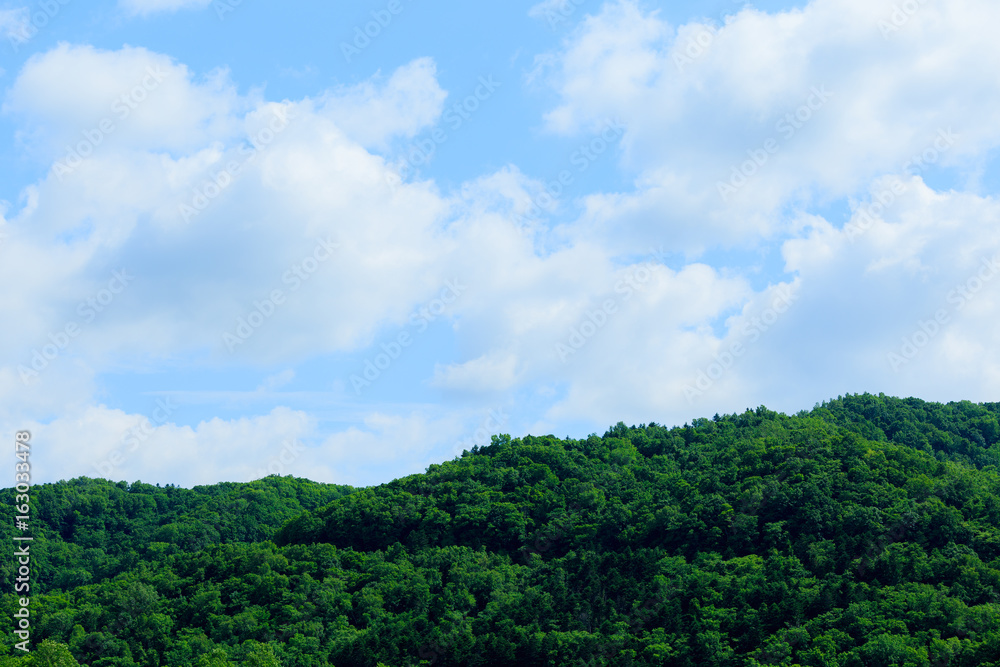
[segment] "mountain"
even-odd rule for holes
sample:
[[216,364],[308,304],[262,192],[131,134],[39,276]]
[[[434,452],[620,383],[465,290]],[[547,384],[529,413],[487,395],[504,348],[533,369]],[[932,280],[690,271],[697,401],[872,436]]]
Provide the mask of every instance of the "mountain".
[[[285,477],[187,490],[81,479],[33,488],[33,642],[45,641],[46,662],[0,657],[0,664],[185,665],[692,665],[928,666],[1000,664],[1000,404],[926,402],[866,394],[841,397],[790,417],[761,408],[673,427],[620,424],[585,439],[494,436],[492,443],[417,474],[375,487],[354,490]],[[18,608],[9,592],[1,599],[7,618]],[[7,634],[0,650],[11,656],[15,637]],[[13,558],[6,558],[4,576],[13,581]]]

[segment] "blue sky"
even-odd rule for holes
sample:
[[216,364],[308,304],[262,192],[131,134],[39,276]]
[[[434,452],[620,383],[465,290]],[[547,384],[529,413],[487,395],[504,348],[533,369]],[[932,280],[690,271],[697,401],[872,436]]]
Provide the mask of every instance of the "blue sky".
[[618,422],[672,424],[762,405],[792,413],[839,394],[868,391],[936,400],[1000,401],[1000,240],[997,203],[1000,85],[988,66],[1000,56],[992,33],[1000,8],[984,0],[657,3],[632,1],[552,0],[486,5],[408,1],[274,4],[226,0],[0,3],[0,313],[0,421],[6,431],[32,430],[37,482],[83,475],[186,485],[253,479],[269,472],[356,485],[375,484],[425,469],[499,433],[584,437]]

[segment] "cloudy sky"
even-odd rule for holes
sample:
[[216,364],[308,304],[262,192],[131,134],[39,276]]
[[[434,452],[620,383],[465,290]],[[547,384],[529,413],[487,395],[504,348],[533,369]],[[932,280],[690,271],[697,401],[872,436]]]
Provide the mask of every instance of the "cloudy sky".
[[482,3],[397,0],[277,3],[231,0],[3,0],[0,4],[0,421],[6,434],[31,430],[35,482],[85,476],[190,485],[253,479],[272,472],[358,486],[380,483],[448,459],[497,433],[585,437],[619,422],[675,424],[760,405],[793,413],[840,394],[869,391],[934,400],[1000,401],[1000,123],[999,6],[994,0],[830,0],[749,3],[558,0]]

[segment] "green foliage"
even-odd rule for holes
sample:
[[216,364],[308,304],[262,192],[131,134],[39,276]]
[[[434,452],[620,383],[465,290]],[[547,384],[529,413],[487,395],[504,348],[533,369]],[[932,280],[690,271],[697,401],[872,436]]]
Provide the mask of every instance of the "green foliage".
[[[792,417],[761,408],[675,427],[619,425],[582,440],[507,436],[420,474],[358,491],[285,478],[185,490],[82,480],[38,487],[39,497],[58,505],[45,511],[49,559],[57,571],[33,599],[36,638],[58,642],[82,664],[312,666],[438,665],[923,666],[1000,666],[1000,496],[998,404],[934,403],[864,394],[839,398]],[[9,594],[0,599],[8,618],[16,603]]]
[[[87,478],[35,486],[31,497],[33,535],[32,558],[36,568],[32,584],[40,590],[66,590],[107,580],[136,567],[141,561],[158,559],[166,554],[198,550],[218,543],[257,542],[269,539],[281,525],[306,510],[317,508],[353,491],[350,487],[324,484],[288,477],[271,476],[247,484],[225,483],[188,489],[171,486],[161,487],[137,482],[131,485]],[[13,534],[14,503],[0,504],[0,536],[9,541]],[[6,581],[13,580],[16,565],[12,559],[0,560],[0,572]]]
[[32,660],[33,667],[78,667],[79,663],[72,655],[66,645],[50,640],[44,640],[37,647],[33,653]]
[[[66,645],[46,638],[34,650],[24,655],[9,657],[0,657],[0,667],[79,667],[79,662],[75,659]],[[16,652],[20,654],[21,650]]]

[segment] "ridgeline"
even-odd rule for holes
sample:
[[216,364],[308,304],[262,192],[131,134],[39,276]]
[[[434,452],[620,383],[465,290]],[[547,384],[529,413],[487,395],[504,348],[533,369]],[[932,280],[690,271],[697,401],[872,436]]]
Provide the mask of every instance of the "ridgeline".
[[[11,630],[0,639],[0,665],[209,666],[606,665],[753,666],[1000,666],[1000,404],[934,403],[866,394],[844,396],[790,417],[762,408],[673,427],[619,424],[587,439],[494,436],[491,444],[417,474],[375,487],[356,489],[288,477],[184,489],[81,478],[32,488],[32,655],[16,650]],[[14,489],[6,490],[4,537],[13,544]],[[17,561],[9,555],[0,562],[4,582],[15,581]],[[12,620],[18,598],[6,584],[2,614]]]

